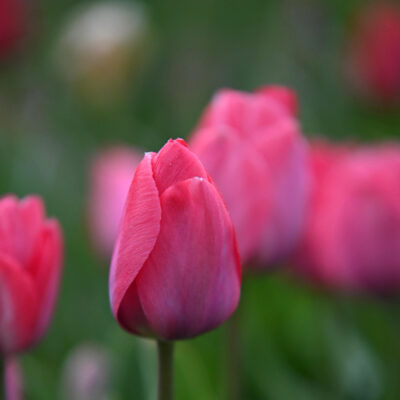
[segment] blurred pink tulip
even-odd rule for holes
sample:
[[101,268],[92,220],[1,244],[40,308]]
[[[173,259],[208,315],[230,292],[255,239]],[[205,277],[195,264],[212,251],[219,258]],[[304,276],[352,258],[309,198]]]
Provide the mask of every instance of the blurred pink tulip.
[[23,400],[23,383],[22,374],[21,370],[17,361],[14,357],[8,357],[5,363],[5,377],[4,375],[5,383],[5,400]]
[[297,112],[297,102],[294,93],[288,89],[274,86],[262,88],[256,93],[244,93],[232,90],[223,90],[217,93],[208,107],[190,141],[191,148],[198,156],[222,193],[233,221],[238,239],[241,257],[244,264],[262,268],[268,267],[288,257],[297,242],[302,224],[307,195],[307,147],[296,120],[293,115]]
[[183,139],[169,141],[158,153],[147,153],[137,168],[129,192],[112,260],[109,287],[113,314],[122,327],[135,334],[173,340],[193,337],[216,327],[228,318],[235,309],[239,301],[241,275],[235,235],[231,220],[220,195],[198,158],[189,150]]
[[0,199],[0,348],[0,354],[6,354],[23,350],[32,345],[43,335],[49,323],[57,295],[62,264],[62,234],[58,222],[53,219],[46,219],[44,207],[41,198],[34,196],[30,196],[20,201],[11,194]]
[[100,152],[93,161],[90,172],[90,188],[88,202],[88,208],[90,231],[93,244],[98,253],[106,257],[110,257],[112,252],[127,193],[136,168],[140,161],[142,156],[134,150],[127,147],[114,147]]
[[349,41],[348,53],[351,83],[365,96],[385,104],[391,104],[400,102],[400,8],[399,4],[384,2],[375,2],[360,10],[355,28]]
[[299,271],[312,280],[332,288],[347,291],[385,293],[400,291],[400,147],[393,145],[383,145],[376,147],[354,148],[317,143],[312,148],[312,166],[314,173],[314,182],[311,205],[303,238],[297,259]]
[[258,94],[262,94],[267,97],[275,99],[283,105],[287,107],[287,109],[293,116],[297,116],[299,112],[299,108],[297,96],[296,92],[284,86],[274,85],[269,85],[260,88],[255,92]]

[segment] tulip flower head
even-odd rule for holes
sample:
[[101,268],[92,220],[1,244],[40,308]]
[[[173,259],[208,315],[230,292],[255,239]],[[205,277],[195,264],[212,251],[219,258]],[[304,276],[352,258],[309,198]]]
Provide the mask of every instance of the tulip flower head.
[[8,354],[23,350],[37,342],[43,335],[49,323],[57,295],[62,263],[62,236],[60,227],[57,221],[53,219],[46,219],[43,203],[39,197],[30,196],[20,201],[11,194],[0,199],[0,354]]
[[109,288],[113,314],[122,327],[132,333],[164,340],[173,340],[190,338],[215,328],[229,317],[236,307],[239,299],[241,275],[235,235],[230,217],[219,193],[200,161],[188,148],[183,139],[171,140],[157,153],[147,153],[137,168],[129,190],[111,264]]
[[285,259],[289,255],[296,244],[302,226],[304,210],[306,204],[308,181],[306,144],[294,115],[297,111],[297,102],[294,93],[288,89],[274,86],[264,87],[254,93],[244,93],[232,90],[223,90],[217,93],[203,115],[190,141],[191,148],[198,156],[222,193],[233,221],[237,235],[241,257],[244,265],[252,265],[260,268],[270,266]]
[[142,157],[135,151],[126,147],[114,147],[98,153],[91,166],[90,173],[90,188],[88,202],[89,226],[93,244],[98,253],[107,257],[111,256],[118,228],[129,187],[136,168]]
[[400,100],[400,7],[397,3],[375,2],[360,10],[355,28],[349,40],[348,51],[348,61],[351,83],[365,97],[385,105],[399,104]]
[[297,260],[300,273],[313,281],[330,288],[351,292],[360,292],[384,294],[400,292],[400,188],[399,184],[400,174],[400,148],[393,145],[385,145],[355,149],[317,144],[312,147],[312,163],[314,174],[314,180],[311,205]]

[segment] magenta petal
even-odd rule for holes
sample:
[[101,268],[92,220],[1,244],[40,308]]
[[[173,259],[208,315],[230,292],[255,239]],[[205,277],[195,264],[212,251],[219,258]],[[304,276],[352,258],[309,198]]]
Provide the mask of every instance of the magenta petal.
[[255,93],[262,96],[265,96],[269,98],[274,99],[279,102],[285,107],[286,107],[290,114],[294,116],[298,115],[299,108],[297,96],[296,92],[284,86],[274,85],[270,85],[268,86],[264,86],[260,88]]
[[[161,213],[161,209],[158,191],[153,177],[152,166],[152,158],[154,154],[147,153],[137,168],[131,185],[128,194],[118,236],[114,250],[111,266],[109,287],[112,310],[115,316],[119,321],[119,309],[122,301],[127,292],[152,250],[157,239],[160,227]],[[129,324],[120,322],[125,326]]]
[[228,318],[238,304],[240,292],[240,263],[236,246],[236,239],[230,218],[221,197],[213,185],[201,178],[193,178],[179,183],[166,190],[161,197],[162,217],[159,238],[149,258],[137,278],[138,293],[145,314],[156,334],[165,339],[179,339],[192,337],[214,328]]
[[21,258],[19,248],[23,250],[24,242],[20,237],[20,231],[22,229],[18,211],[18,199],[12,195],[8,195],[1,199],[0,204],[0,252],[10,255],[22,262],[19,258]]
[[235,130],[244,138],[250,137],[266,126],[276,123],[283,117],[287,116],[287,111],[285,107],[274,99],[263,96],[231,90],[224,90],[217,93],[217,94],[203,116],[200,123],[199,128],[203,128],[219,126],[228,126]]
[[11,258],[3,254],[0,254],[0,353],[8,353],[23,349],[28,346],[34,327],[35,322],[38,314],[38,303],[33,282],[27,272],[15,261]]
[[271,180],[270,172],[266,163],[259,153],[254,151],[250,144],[243,141],[228,127],[216,127],[201,130],[195,135],[191,145],[192,150],[196,153],[210,174],[221,193],[224,199],[236,230],[242,261],[247,262],[258,248],[260,243],[271,202],[270,184]]
[[179,139],[177,140],[169,140],[154,158],[153,162],[154,178],[160,194],[171,185],[190,178],[197,177],[202,177],[208,179],[208,174],[199,160],[196,155],[191,152],[184,141]]
[[24,265],[32,266],[32,259],[36,238],[39,233],[45,218],[45,211],[42,199],[37,196],[28,196],[19,202],[19,218],[21,218],[21,226],[24,231],[21,234],[24,244],[24,252],[20,253],[26,257],[21,261]]
[[61,228],[56,220],[48,220],[45,223],[39,236],[37,251],[34,257],[36,268],[34,272],[36,289],[37,290],[40,310],[40,314],[36,324],[34,340],[38,340],[47,328],[54,308],[59,286],[59,282],[61,277],[63,253],[63,242]]
[[136,280],[130,286],[126,292],[121,302],[118,313],[118,320],[121,325],[128,331],[138,335],[147,336],[154,336],[153,330],[150,326],[146,316],[145,315],[139,298],[137,289]]

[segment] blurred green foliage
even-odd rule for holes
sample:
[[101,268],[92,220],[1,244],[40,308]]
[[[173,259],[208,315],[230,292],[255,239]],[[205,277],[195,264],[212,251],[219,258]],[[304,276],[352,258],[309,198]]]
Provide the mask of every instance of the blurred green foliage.
[[[2,193],[14,192],[20,196],[36,192],[44,197],[49,214],[60,219],[66,235],[65,270],[60,298],[53,323],[45,340],[35,349],[22,357],[26,382],[27,400],[53,400],[60,397],[60,375],[65,358],[74,347],[83,342],[96,342],[110,349],[113,357],[113,400],[155,398],[155,350],[153,344],[124,334],[112,318],[108,302],[107,261],[98,259],[91,248],[86,225],[85,205],[90,157],[102,146],[118,143],[138,146],[145,150],[158,150],[169,137],[187,137],[213,93],[222,86],[250,90],[267,83],[279,83],[291,86],[298,91],[303,129],[307,135],[322,134],[334,139],[367,140],[395,139],[400,133],[400,114],[396,111],[386,111],[360,103],[350,93],[343,75],[343,54],[354,13],[363,1],[275,0],[220,1],[212,0],[143,0],[151,22],[152,46],[146,67],[132,79],[128,98],[106,109],[95,109],[82,102],[58,76],[54,66],[54,49],[61,30],[70,12],[84,2],[68,0],[43,0],[33,5],[31,34],[22,53],[0,68],[0,187]],[[279,272],[245,278],[241,308],[242,342],[243,399],[300,400],[396,400],[400,398],[400,313],[396,303],[373,299],[343,299],[308,288]],[[178,399],[210,400],[223,398],[225,327],[194,340],[177,343],[176,382]]]

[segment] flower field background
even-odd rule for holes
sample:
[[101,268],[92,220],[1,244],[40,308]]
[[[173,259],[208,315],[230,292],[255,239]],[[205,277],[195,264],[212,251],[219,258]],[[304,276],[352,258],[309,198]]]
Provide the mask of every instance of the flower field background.
[[[48,216],[57,216],[65,232],[65,264],[60,296],[49,332],[39,346],[21,357],[27,400],[70,399],[68,367],[73,352],[85,344],[105,352],[104,376],[100,376],[101,400],[154,399],[156,391],[156,351],[154,343],[128,335],[116,326],[111,314],[108,295],[109,259],[95,249],[89,227],[88,199],[91,162],[99,150],[112,145],[128,145],[148,151],[158,150],[169,138],[188,137],[213,94],[220,88],[229,87],[249,91],[266,84],[281,84],[293,88],[298,94],[300,123],[307,138],[319,136],[334,140],[365,141],[400,140],[400,108],[366,100],[350,84],[347,60],[349,41],[358,11],[365,1],[325,0],[242,1],[148,0],[140,4],[141,37],[126,70],[118,64],[123,57],[112,57],[115,67],[94,68],[76,79],[70,75],[75,65],[63,39],[73,19],[95,2],[63,0],[30,1],[24,19],[26,26],[17,50],[0,58],[0,193],[16,193],[19,197],[35,192],[45,199]],[[300,400],[395,400],[400,398],[400,307],[397,299],[362,296],[353,297],[327,292],[299,281],[283,268],[251,275],[243,281],[241,305],[241,362],[243,399]],[[225,398],[226,326],[191,341],[178,342],[176,346],[176,399],[211,400]],[[110,94],[103,70],[115,72],[118,90]]]

